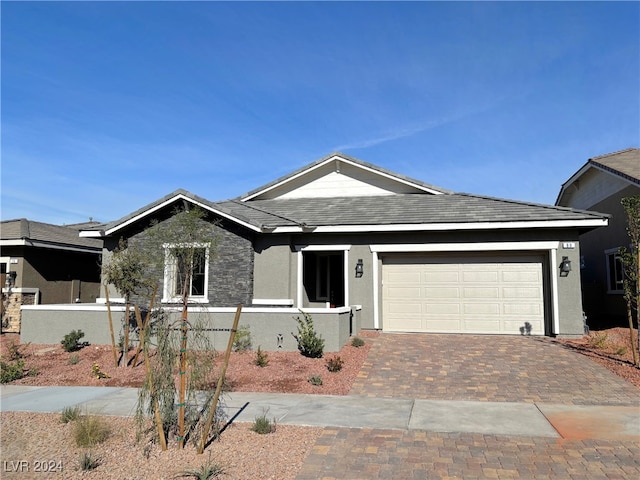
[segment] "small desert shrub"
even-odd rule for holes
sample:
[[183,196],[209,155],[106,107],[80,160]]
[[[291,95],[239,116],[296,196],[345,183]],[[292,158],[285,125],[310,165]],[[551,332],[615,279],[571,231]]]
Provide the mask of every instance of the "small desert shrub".
[[80,416],[80,408],[77,406],[73,407],[64,407],[61,413],[61,422],[65,424],[77,420]]
[[351,342],[351,346],[358,348],[364,346],[365,344],[364,340],[363,340],[359,337],[356,336],[355,338],[354,336]]
[[250,331],[249,326],[245,325],[239,327],[234,335],[234,339],[232,347],[233,351],[238,352],[244,352],[252,349],[252,340]]
[[9,383],[16,380],[23,378],[28,374],[25,369],[25,365],[24,360],[20,359],[15,361],[9,362],[0,361],[0,384]]
[[74,432],[74,437],[77,447],[90,448],[105,441],[110,436],[110,430],[106,422],[101,418],[97,416],[81,416],[75,421]]
[[11,341],[8,346],[7,348],[8,352],[7,359],[10,361],[16,361],[23,358],[24,356],[20,349],[21,346],[13,341]]
[[79,364],[80,358],[78,354],[74,354],[70,356],[68,360],[68,364],[73,365]]
[[301,311],[303,318],[298,317],[294,317],[298,325],[298,335],[292,334],[298,343],[298,349],[303,356],[310,358],[321,358],[323,355],[324,343],[324,339],[316,333],[311,315]]
[[223,474],[225,469],[213,462],[210,459],[198,469],[192,470],[187,470],[179,474],[176,478],[194,478],[198,480],[207,480],[218,477]]
[[317,375],[312,375],[314,376],[310,376],[308,380],[309,383],[315,386],[321,386],[323,383],[321,376]]
[[276,428],[276,424],[275,419],[273,421],[268,418],[265,411],[263,415],[256,417],[252,426],[251,430],[259,434],[267,434],[275,432]]
[[339,372],[342,368],[344,364],[343,360],[339,356],[335,356],[335,357],[328,358],[326,361],[326,366],[329,372],[336,373],[334,372]]
[[590,337],[589,340],[589,345],[593,347],[601,349],[605,347],[606,343],[607,343],[608,337],[606,333],[597,333]]
[[65,335],[64,339],[60,343],[62,344],[63,348],[66,352],[73,352],[79,350],[84,346],[79,340],[84,337],[84,333],[80,330],[72,330],[69,334]]
[[90,471],[96,469],[100,464],[100,458],[96,455],[89,451],[88,451],[81,454],[79,460],[80,469],[83,471]]
[[627,348],[625,347],[619,347],[616,351],[616,355],[622,356],[626,354],[627,350]]
[[256,357],[254,362],[257,366],[261,367],[265,367],[269,364],[268,355],[265,351],[264,353],[259,346],[256,352]]

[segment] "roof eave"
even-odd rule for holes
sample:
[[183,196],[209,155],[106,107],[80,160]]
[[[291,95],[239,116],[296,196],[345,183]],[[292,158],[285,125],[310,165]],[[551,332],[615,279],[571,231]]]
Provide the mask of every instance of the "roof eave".
[[[441,223],[406,224],[372,225],[333,225],[317,226],[312,229],[313,233],[365,233],[390,232],[438,231],[485,230],[520,229],[550,229],[567,228],[590,229],[608,226],[608,218],[570,220],[530,221],[497,222]],[[284,226],[280,227],[271,227],[262,230],[262,233],[272,233],[276,234],[287,233],[309,233],[301,227],[293,226]]]

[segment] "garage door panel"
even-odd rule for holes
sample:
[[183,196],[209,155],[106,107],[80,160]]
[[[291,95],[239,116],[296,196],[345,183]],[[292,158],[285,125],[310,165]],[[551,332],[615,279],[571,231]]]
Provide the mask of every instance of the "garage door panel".
[[421,272],[418,270],[411,270],[411,269],[405,272],[389,272],[388,280],[390,283],[402,285],[403,284],[421,284]]
[[533,315],[538,316],[543,313],[540,305],[536,303],[526,304],[527,303],[517,304],[505,303],[503,307],[504,307],[504,313],[507,315]]
[[423,303],[416,301],[408,301],[404,302],[390,302],[388,306],[389,313],[394,314],[408,314],[421,315],[423,312]]
[[493,283],[498,282],[499,272],[495,271],[485,271],[487,272],[479,271],[474,271],[468,272],[463,272],[463,278],[464,282],[472,283],[476,283],[489,282]]
[[460,314],[461,309],[461,305],[457,303],[429,303],[424,306],[424,310],[427,314],[432,315],[436,314],[439,315],[451,314],[456,315]]
[[423,283],[459,283],[460,279],[460,275],[458,271],[454,271],[446,270],[448,271],[434,272],[424,272],[422,276]]
[[497,333],[520,334],[522,328],[533,334],[544,335],[544,298],[542,261],[540,257],[523,255],[502,261],[495,255],[485,257],[464,255],[457,258],[436,257],[383,258],[383,328],[388,331],[456,333]]
[[463,290],[465,299],[474,298],[472,299],[481,298],[490,298],[492,299],[499,298],[500,292],[498,287],[465,287]]
[[455,330],[460,331],[462,326],[460,320],[454,317],[448,319],[443,317],[438,317],[436,318],[427,318],[424,332],[425,331],[436,333],[448,333],[452,331],[452,327]]
[[420,286],[398,286],[394,287],[389,287],[388,291],[389,293],[389,297],[394,299],[398,298],[415,299],[419,299],[421,296],[421,290]]
[[514,283],[540,283],[540,273],[536,271],[528,271],[530,272],[522,271],[502,271],[502,278],[503,282]]
[[524,287],[503,287],[503,298],[508,299],[537,299],[541,297],[541,288],[535,287],[526,288]]
[[443,299],[460,298],[460,289],[456,287],[428,287],[424,289],[424,299]]
[[501,308],[500,304],[496,303],[465,303],[463,306],[463,310],[465,314],[470,315],[490,315],[497,316],[501,314]]

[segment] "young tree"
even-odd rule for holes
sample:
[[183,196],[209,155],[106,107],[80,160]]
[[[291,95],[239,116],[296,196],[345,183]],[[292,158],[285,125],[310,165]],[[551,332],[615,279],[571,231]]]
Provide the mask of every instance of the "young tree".
[[[207,266],[214,254],[217,237],[215,231],[215,224],[206,219],[206,212],[197,207],[189,208],[185,205],[185,209],[175,211],[173,215],[161,223],[156,222],[149,228],[140,242],[148,252],[151,264],[155,266],[155,271],[163,273],[162,283],[165,296],[176,301],[182,307],[179,328],[180,334],[177,351],[179,359],[177,438],[180,448],[184,446],[187,430],[185,419],[187,412],[187,397],[192,388],[191,382],[187,393],[187,359],[191,358],[189,362],[191,375],[201,375],[203,370],[197,367],[197,362],[205,360],[202,355],[189,355],[187,344],[189,331],[196,340],[202,328],[193,328],[189,320],[188,306],[192,295],[205,295],[207,287]],[[168,338],[176,326],[166,325],[158,331],[158,360],[166,365],[157,369],[150,369],[150,382],[156,395],[163,398],[164,410],[168,412],[174,410],[167,404],[173,405],[173,377],[170,382],[166,377],[171,374],[172,356],[175,350]],[[200,418],[192,418],[188,421],[192,427]]]
[[629,197],[623,198],[621,202],[627,216],[627,231],[631,242],[630,249],[622,248],[620,252],[624,268],[624,279],[623,286],[629,324],[631,348],[633,353],[633,361],[635,365],[640,366],[638,355],[640,351],[640,335],[638,335],[638,344],[635,346],[634,337],[634,323],[633,319],[635,314],[636,326],[640,323],[639,313],[640,299],[640,196]]
[[150,287],[152,282],[146,274],[146,259],[142,251],[136,248],[128,247],[127,243],[124,239],[120,239],[118,247],[115,249],[111,258],[103,267],[104,276],[107,283],[113,284],[118,291],[125,298],[125,315],[123,325],[124,334],[122,349],[121,365],[126,366],[128,362],[129,336],[130,330],[130,309],[132,296],[139,294]]

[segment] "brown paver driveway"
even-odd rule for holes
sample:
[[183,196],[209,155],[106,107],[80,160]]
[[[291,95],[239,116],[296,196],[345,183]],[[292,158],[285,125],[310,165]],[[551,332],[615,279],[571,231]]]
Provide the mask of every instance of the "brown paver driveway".
[[[507,336],[381,334],[372,340],[373,345],[350,394],[377,397],[397,397],[426,399],[518,402],[575,405],[615,405],[640,406],[640,390],[589,359],[548,338]],[[640,442],[633,440],[618,441],[599,438],[549,438],[471,433],[443,433],[412,430],[386,430],[343,428],[325,428],[306,460],[296,480],[375,479],[579,479],[600,480],[640,478]]]
[[507,336],[488,335],[386,334],[371,339],[373,345],[350,394],[377,397],[403,397],[426,399],[569,404],[580,405],[640,405],[640,390],[596,363],[547,337]]

